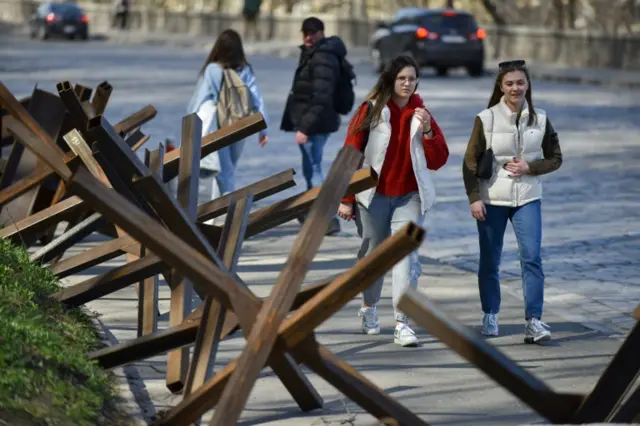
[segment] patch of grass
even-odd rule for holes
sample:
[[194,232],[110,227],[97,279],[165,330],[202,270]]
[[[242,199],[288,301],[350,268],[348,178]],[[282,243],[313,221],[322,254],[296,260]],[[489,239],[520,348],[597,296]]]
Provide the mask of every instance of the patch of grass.
[[49,296],[61,288],[50,270],[29,262],[29,254],[22,248],[16,247],[6,240],[0,240],[0,419],[10,424],[33,425],[85,426],[123,424],[123,418],[116,404],[116,392],[112,375],[87,358],[87,353],[101,346],[98,335],[88,316],[79,309],[67,309]]

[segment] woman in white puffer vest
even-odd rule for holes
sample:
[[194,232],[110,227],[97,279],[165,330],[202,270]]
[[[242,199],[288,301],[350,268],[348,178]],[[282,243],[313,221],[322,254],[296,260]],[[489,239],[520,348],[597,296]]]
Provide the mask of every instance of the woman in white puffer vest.
[[[510,220],[518,242],[525,303],[525,343],[535,343],[551,339],[549,327],[541,321],[543,304],[544,278],[541,257],[542,224],[541,211],[542,185],[539,176],[555,171],[562,165],[562,155],[557,134],[553,128],[545,111],[533,107],[530,77],[524,60],[518,60],[500,63],[495,85],[488,107],[477,115],[463,163],[463,177],[472,215],[477,221],[480,250],[478,277],[481,303],[484,314],[482,324],[482,335],[489,336],[498,336],[498,316],[501,301],[499,278],[499,269],[506,223]],[[479,160],[490,147],[493,153],[491,176],[478,177]]]
[[[345,198],[339,207],[338,216],[349,221],[355,216],[357,227],[362,243],[357,257],[361,258],[369,254],[388,237],[410,222],[421,226],[435,202],[435,188],[430,173],[446,165],[449,153],[444,134],[416,91],[418,86],[419,67],[411,57],[402,55],[390,61],[364,102],[355,113],[348,130],[344,145],[352,145],[364,153],[363,166],[373,168],[378,175],[378,182],[376,187]],[[399,299],[408,288],[417,288],[421,267],[417,249],[396,264],[392,270],[392,302],[395,317],[394,342],[404,347],[418,346],[418,340],[413,329],[409,326],[407,316],[397,309]],[[363,334],[374,335],[380,333],[380,324],[376,308],[380,301],[384,277],[380,278],[363,293],[362,306],[359,311]]]

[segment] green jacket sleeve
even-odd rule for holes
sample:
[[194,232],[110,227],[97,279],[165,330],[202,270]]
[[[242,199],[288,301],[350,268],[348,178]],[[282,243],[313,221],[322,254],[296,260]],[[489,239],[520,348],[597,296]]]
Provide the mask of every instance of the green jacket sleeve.
[[543,159],[533,161],[529,164],[530,174],[536,176],[543,175],[554,171],[560,168],[563,160],[558,134],[557,134],[548,118],[547,117],[546,128],[542,143]]
[[484,134],[482,122],[480,118],[476,117],[466,151],[464,157],[462,168],[463,179],[467,196],[470,204],[476,201],[480,200],[479,189],[479,180],[476,176],[478,158],[480,154],[486,150],[486,142]]

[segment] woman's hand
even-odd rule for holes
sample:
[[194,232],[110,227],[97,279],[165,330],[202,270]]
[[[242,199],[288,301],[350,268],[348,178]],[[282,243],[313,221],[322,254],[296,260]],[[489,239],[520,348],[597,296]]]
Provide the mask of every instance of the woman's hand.
[[259,135],[259,143],[260,147],[264,147],[268,142],[268,136],[266,135]]
[[350,221],[353,217],[353,205],[349,203],[341,203],[339,206],[338,212],[338,216],[343,219],[347,221]]
[[520,176],[528,174],[530,170],[528,164],[525,160],[519,159],[514,158],[511,162],[507,163],[503,166],[505,170],[511,173],[511,176],[516,177],[520,177]]
[[414,113],[416,117],[421,124],[423,129],[423,133],[427,133],[431,131],[431,117],[429,113],[423,108],[416,108]]
[[470,207],[471,215],[478,220],[483,221],[485,220],[486,212],[486,208],[483,201],[479,200],[474,202],[470,204]]

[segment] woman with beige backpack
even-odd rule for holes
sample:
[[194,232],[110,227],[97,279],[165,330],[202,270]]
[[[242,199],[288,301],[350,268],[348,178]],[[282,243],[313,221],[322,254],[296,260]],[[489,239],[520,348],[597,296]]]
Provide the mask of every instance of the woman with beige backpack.
[[[231,124],[237,120],[257,112],[261,113],[267,123],[268,120],[263,99],[257,85],[256,77],[253,69],[246,59],[240,35],[232,29],[227,29],[220,34],[200,71],[195,90],[187,108],[188,113],[197,113],[202,121],[202,132],[203,136]],[[199,204],[210,200],[235,190],[235,170],[246,141],[242,140],[209,155],[202,159],[200,166]],[[261,147],[265,146],[268,140],[266,129],[259,132],[258,142]]]

